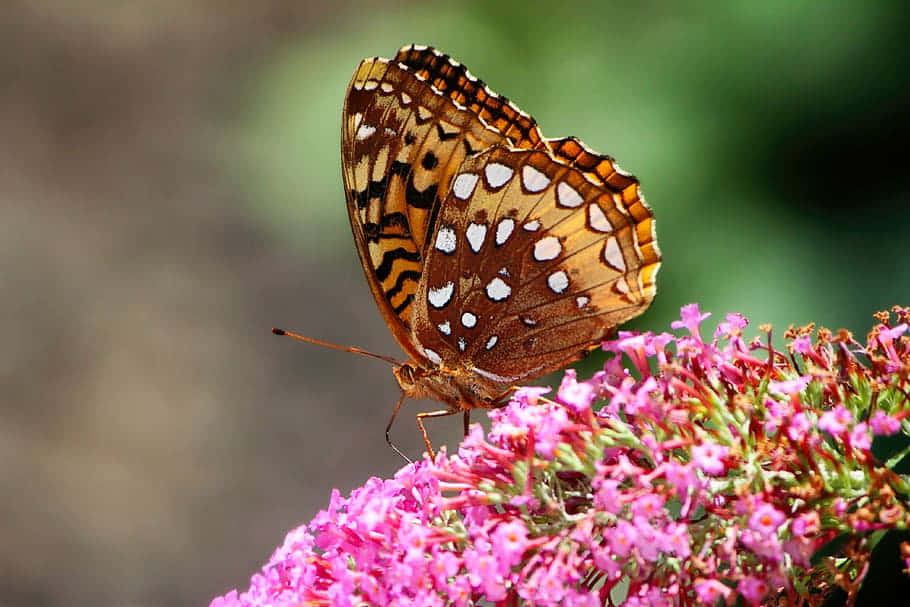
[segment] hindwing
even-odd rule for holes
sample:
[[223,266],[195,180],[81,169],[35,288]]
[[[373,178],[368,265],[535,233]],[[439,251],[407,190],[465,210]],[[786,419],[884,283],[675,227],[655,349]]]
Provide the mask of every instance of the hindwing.
[[[649,212],[643,223],[631,210],[644,207],[635,183],[631,206],[623,199],[624,187],[613,187],[546,150],[522,150],[497,147],[464,161],[443,204],[426,262],[425,276],[417,293],[414,331],[417,342],[446,367],[467,369],[502,384],[515,383],[563,367],[600,343],[613,327],[641,313],[653,301],[659,256],[653,241]],[[647,224],[647,238],[640,238],[641,223]]]

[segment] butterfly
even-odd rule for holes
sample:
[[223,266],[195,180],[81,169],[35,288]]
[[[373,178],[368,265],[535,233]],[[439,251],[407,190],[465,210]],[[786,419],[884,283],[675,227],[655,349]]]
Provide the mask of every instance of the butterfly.
[[545,139],[534,119],[488,87],[454,59],[428,46],[411,45],[401,48],[393,59],[369,58],[359,64],[347,90],[342,115],[342,172],[353,237],[370,288],[389,329],[411,360],[395,365],[394,372],[402,392],[385,433],[388,443],[391,425],[405,399],[437,399],[445,408],[416,414],[429,455],[434,454],[422,420],[463,412],[466,430],[471,409],[497,407],[512,386],[566,366],[596,348],[617,325],[641,314],[653,302],[660,260],[652,214],[642,197],[637,179],[620,169],[610,157],[594,152],[575,137]]

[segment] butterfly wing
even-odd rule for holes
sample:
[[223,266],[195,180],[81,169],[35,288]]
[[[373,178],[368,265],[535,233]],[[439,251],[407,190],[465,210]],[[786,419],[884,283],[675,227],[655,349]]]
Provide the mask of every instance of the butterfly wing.
[[455,61],[431,48],[414,46],[402,48],[394,61],[378,58],[364,60],[356,70],[346,95],[342,119],[342,172],[353,235],[370,288],[393,335],[409,354],[418,358],[411,334],[412,303],[424,268],[424,256],[428,238],[453,175],[466,157],[502,143],[517,147],[543,146],[542,138],[534,120],[497,95]]
[[[524,150],[496,147],[465,159],[441,208],[427,254],[425,274],[415,297],[414,333],[421,347],[449,368],[463,368],[501,384],[517,383],[565,366],[596,345],[615,326],[644,312],[655,295],[655,281],[660,262],[651,213],[640,197],[637,180],[618,171],[610,159],[580,148],[557,154],[549,150]],[[560,149],[577,140],[556,140],[549,143]]]

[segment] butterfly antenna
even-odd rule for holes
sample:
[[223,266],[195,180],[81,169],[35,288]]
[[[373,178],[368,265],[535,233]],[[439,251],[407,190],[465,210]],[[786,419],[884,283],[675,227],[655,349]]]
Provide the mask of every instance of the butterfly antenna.
[[290,337],[302,341],[321,346],[342,351],[353,353],[381,360],[400,367],[404,362],[391,357],[386,356],[367,351],[357,347],[349,346],[344,346],[322,341],[301,335],[278,328],[272,328],[272,333],[276,335]]

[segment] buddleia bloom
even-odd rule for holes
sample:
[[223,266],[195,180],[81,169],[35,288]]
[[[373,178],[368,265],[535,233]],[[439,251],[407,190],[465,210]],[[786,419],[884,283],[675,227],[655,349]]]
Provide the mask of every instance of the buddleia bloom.
[[732,313],[705,339],[704,315],[695,305],[684,308],[671,333],[622,333],[603,346],[610,355],[603,369],[583,380],[569,369],[555,393],[536,387],[519,388],[506,406],[491,412],[492,431],[473,426],[456,453],[407,465],[391,480],[372,479],[346,497],[334,492],[327,507],[306,526],[291,531],[247,589],[216,598],[211,605],[396,605],[463,606],[479,604],[556,606],[636,605],[814,604],[838,586],[853,598],[860,588],[877,532],[908,526],[908,480],[892,471],[895,461],[878,461],[872,449],[876,436],[908,434],[910,354],[907,308],[880,315],[864,343],[849,334],[805,327],[787,330],[787,348],[776,350],[768,326],[748,343],[743,336],[747,319]]

